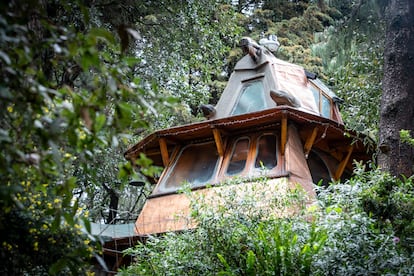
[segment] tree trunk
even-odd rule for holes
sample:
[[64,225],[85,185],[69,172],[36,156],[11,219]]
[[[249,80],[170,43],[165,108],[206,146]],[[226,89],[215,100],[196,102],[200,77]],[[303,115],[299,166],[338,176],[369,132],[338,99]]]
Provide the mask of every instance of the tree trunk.
[[380,140],[378,160],[379,167],[395,176],[405,175],[406,177],[413,175],[414,155],[414,149],[409,145],[401,141],[399,131],[403,129],[410,130],[412,135],[414,135],[414,1],[410,0],[390,0],[386,10],[386,20],[387,24],[386,39],[384,57],[384,67],[383,90],[381,101],[380,130],[379,136]]

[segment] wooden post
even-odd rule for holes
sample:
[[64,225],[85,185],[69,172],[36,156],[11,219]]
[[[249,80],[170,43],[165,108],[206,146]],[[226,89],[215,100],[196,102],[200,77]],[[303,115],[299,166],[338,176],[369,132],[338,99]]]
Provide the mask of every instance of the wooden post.
[[161,153],[162,159],[164,167],[168,167],[167,166],[169,162],[169,157],[168,152],[167,143],[165,138],[161,138],[160,137],[159,142]]
[[306,142],[304,147],[304,151],[306,159],[307,159],[310,151],[312,147],[318,132],[318,127],[314,127],[314,128],[311,135],[308,138]]
[[281,154],[283,155],[285,154],[285,150],[287,138],[287,117],[285,113],[282,118],[281,125]]
[[213,133],[217,149],[218,154],[222,157],[224,154],[224,149],[222,140],[221,135],[219,130],[214,128],[213,131]]
[[334,178],[335,181],[339,180],[343,173],[347,163],[348,163],[349,160],[353,150],[353,145],[352,145],[348,148],[348,152],[346,156],[341,162],[338,167],[335,173]]

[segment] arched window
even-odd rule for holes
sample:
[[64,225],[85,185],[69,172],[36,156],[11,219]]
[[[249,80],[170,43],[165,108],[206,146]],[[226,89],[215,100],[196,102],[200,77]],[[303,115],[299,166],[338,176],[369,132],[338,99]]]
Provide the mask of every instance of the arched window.
[[210,143],[197,144],[185,146],[180,152],[173,166],[169,170],[168,174],[154,191],[154,194],[170,192],[173,192],[177,190],[183,182],[187,182],[191,184],[191,187],[199,187],[204,185],[211,181],[216,171],[219,159],[216,147],[213,142],[208,142]]
[[236,105],[232,111],[231,115],[236,115],[248,113],[265,109],[266,107],[266,103],[264,95],[264,89],[262,81],[255,81],[253,82],[245,83],[243,87]]
[[244,137],[239,139],[238,139],[234,145],[233,148],[230,161],[226,171],[227,176],[228,175],[234,175],[242,172],[245,168],[249,150],[250,145],[250,141],[248,137]]
[[259,137],[257,142],[257,146],[255,164],[255,168],[259,168],[259,169],[263,168],[269,170],[273,168],[277,165],[277,158],[276,135],[270,134],[266,134]]

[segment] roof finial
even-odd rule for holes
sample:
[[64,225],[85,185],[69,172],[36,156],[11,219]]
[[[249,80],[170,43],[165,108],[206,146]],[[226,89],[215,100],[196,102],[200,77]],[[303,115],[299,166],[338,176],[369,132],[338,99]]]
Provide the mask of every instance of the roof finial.
[[264,37],[259,40],[259,44],[265,47],[270,51],[272,52],[276,52],[278,49],[280,45],[280,44],[276,35],[272,34],[271,34],[266,38],[264,38]]

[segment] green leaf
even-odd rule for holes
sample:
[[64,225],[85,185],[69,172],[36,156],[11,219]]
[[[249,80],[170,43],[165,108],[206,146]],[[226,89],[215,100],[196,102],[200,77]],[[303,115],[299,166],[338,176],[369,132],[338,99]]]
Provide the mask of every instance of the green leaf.
[[12,141],[11,137],[9,135],[8,131],[5,130],[0,128],[0,143],[6,142],[7,143],[11,143]]
[[230,267],[224,257],[219,253],[217,253],[217,256],[219,260],[223,265],[226,269],[227,270],[231,269],[230,268]]
[[81,58],[81,66],[84,71],[88,71],[91,67],[99,67],[100,63],[99,58],[94,48],[88,48],[84,53]]
[[115,39],[111,32],[108,30],[101,28],[94,28],[90,30],[89,34],[96,37],[105,39],[107,41],[111,43],[111,44],[115,44]]
[[118,124],[120,124],[116,127],[122,128],[127,127],[130,123],[132,119],[133,110],[131,106],[129,104],[125,103],[118,103],[116,107],[118,118]]
[[123,180],[127,179],[127,177],[131,175],[133,171],[132,166],[130,162],[124,162],[126,163],[122,163],[119,165],[119,169],[118,178]]
[[55,275],[62,271],[63,269],[67,267],[67,264],[68,260],[63,258],[62,258],[50,266],[49,270],[49,274],[51,275]]
[[0,85],[0,98],[10,100],[14,99],[13,98],[13,97],[12,93],[11,93],[9,88],[4,86]]
[[61,223],[61,219],[60,212],[57,212],[57,214],[55,214],[55,217],[52,223],[51,228],[52,230],[56,230],[59,229]]
[[251,250],[250,249],[247,253],[246,264],[247,268],[246,269],[247,275],[255,275],[255,265],[256,257],[253,251]]
[[88,233],[91,233],[91,224],[89,220],[90,219],[84,218],[82,218],[83,224],[85,228]]
[[103,114],[98,114],[95,118],[94,124],[94,128],[95,132],[98,132],[102,129],[105,124],[106,120],[106,116]]
[[64,213],[63,215],[64,217],[66,222],[70,225],[74,225],[74,218],[72,213]]

